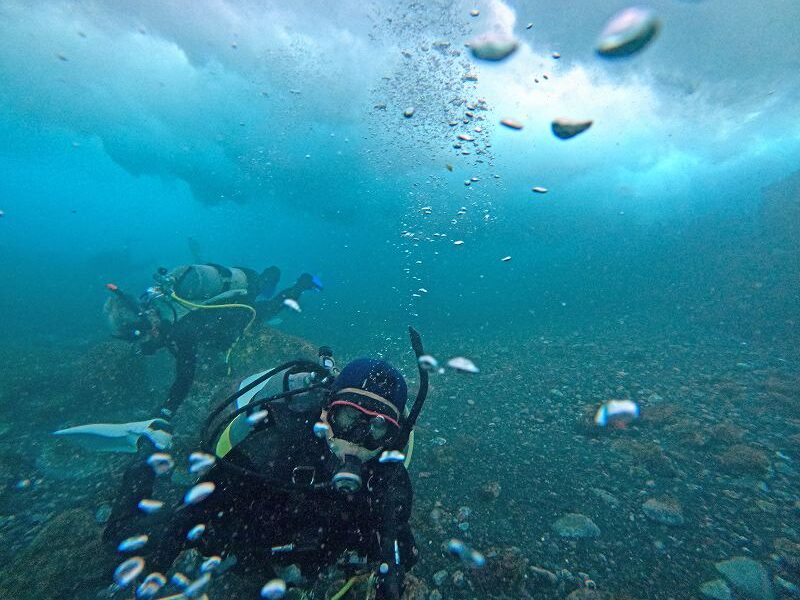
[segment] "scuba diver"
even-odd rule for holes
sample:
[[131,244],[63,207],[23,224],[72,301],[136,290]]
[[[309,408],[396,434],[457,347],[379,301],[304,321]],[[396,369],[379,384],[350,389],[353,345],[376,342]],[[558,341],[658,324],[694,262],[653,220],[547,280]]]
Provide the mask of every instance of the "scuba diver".
[[304,272],[291,287],[275,294],[281,271],[273,265],[261,273],[241,267],[229,268],[214,264],[192,264],[178,267],[170,271],[162,267],[154,276],[156,285],[148,289],[138,300],[111,284],[106,286],[113,295],[105,304],[104,311],[113,336],[137,344],[140,351],[150,355],[164,347],[175,356],[176,374],[161,415],[169,419],[189,393],[196,371],[198,348],[201,343],[223,350],[227,349],[226,363],[235,344],[254,322],[268,320],[287,306],[299,310],[298,300],[303,292],[313,289],[322,290],[322,283],[314,276]]
[[[148,540],[136,557],[121,564],[114,576],[120,588],[136,582],[139,573],[154,571],[138,587],[155,582],[156,590],[172,585],[187,598],[202,594],[215,569],[203,569],[192,579],[179,572],[167,584],[164,576],[181,550],[194,546],[217,567],[222,559],[260,584],[299,568],[300,583],[312,583],[325,568],[335,566],[352,576],[335,597],[341,598],[358,578],[367,582],[368,596],[383,600],[398,600],[403,594],[405,573],[416,561],[417,550],[409,523],[413,492],[406,467],[413,449],[413,428],[427,395],[428,373],[419,365],[420,385],[414,405],[407,409],[407,385],[401,373],[385,361],[366,358],[354,360],[337,373],[329,349],[320,349],[321,364],[310,361],[292,361],[243,380],[238,390],[212,411],[205,423],[200,453],[193,453],[189,459],[207,470],[189,468],[201,472],[201,481],[186,493],[183,504],[176,511],[146,514],[142,499],[152,507],[157,462],[171,458],[163,453],[152,454],[127,472],[122,495],[117,497],[103,537],[106,542]],[[409,327],[416,356],[424,354],[418,333]],[[138,568],[135,576],[127,579],[130,564]],[[144,455],[153,451],[145,438]],[[261,596],[272,597],[265,586]],[[277,579],[278,587],[288,583]]]

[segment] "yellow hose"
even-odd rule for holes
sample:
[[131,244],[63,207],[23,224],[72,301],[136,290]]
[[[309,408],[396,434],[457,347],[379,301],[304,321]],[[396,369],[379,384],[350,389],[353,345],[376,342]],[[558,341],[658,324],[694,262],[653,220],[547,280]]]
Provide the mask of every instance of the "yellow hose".
[[369,575],[369,578],[367,584],[367,588],[365,596],[365,600],[373,600],[376,595],[377,590],[376,585],[377,577],[374,572]]
[[250,310],[251,314],[250,319],[240,335],[236,338],[227,350],[225,361],[228,366],[228,374],[230,375],[231,371],[230,356],[233,350],[241,338],[249,329],[257,317],[257,311],[251,306],[246,304],[236,303],[208,305],[197,304],[180,297],[173,291],[170,296],[174,300],[185,307],[193,310],[202,309],[206,310],[217,309],[233,309],[238,308]]
[[338,592],[328,600],[340,600],[353,586],[362,576],[357,575],[350,578]]
[[256,310],[250,305],[238,303],[221,304],[207,305],[197,304],[182,298],[173,292],[171,294],[171,298],[188,308],[195,309],[216,309],[239,308],[247,309],[252,313],[249,321],[243,330],[246,332],[255,320],[257,316]]

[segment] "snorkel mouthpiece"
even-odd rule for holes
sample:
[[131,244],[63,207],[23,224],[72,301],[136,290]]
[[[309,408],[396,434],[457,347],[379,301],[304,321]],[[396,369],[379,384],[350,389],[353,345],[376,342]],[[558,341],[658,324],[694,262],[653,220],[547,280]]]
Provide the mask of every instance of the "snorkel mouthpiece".
[[332,479],[332,486],[339,492],[350,494],[357,492],[362,487],[362,479],[361,475],[362,465],[362,461],[357,457],[347,453],[344,458],[344,462],[339,466]]

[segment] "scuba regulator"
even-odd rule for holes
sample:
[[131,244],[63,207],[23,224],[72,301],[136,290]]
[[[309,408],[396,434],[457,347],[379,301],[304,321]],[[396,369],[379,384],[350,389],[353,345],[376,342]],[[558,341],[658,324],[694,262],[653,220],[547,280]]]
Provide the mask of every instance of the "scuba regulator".
[[344,493],[351,494],[356,492],[362,487],[362,479],[361,474],[363,462],[353,454],[345,454],[344,460],[336,470],[332,478],[331,483],[332,487],[337,491]]

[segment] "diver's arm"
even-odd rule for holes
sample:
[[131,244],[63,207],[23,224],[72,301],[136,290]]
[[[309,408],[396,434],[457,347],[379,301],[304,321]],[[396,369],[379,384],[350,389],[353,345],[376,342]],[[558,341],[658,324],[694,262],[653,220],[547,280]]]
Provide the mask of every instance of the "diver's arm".
[[153,452],[152,448],[141,447],[134,459],[125,471],[117,494],[112,503],[112,510],[103,533],[103,541],[108,542],[118,542],[137,533],[137,528],[143,515],[138,508],[139,501],[144,498],[151,498],[153,489],[155,475],[152,469],[146,462],[147,456]]
[[410,516],[413,494],[409,477],[404,467],[398,466],[396,475],[389,479],[379,504],[380,509],[378,532],[380,544],[380,550],[378,578],[378,600],[399,600],[403,594],[405,572],[415,561],[416,550],[408,521]]
[[314,282],[313,276],[304,272],[292,286],[279,292],[269,300],[256,302],[255,307],[257,311],[259,319],[263,321],[274,317],[285,307],[284,302],[287,299],[298,301],[303,292],[316,288],[320,289]]
[[153,449],[141,448],[134,461],[125,472],[117,497],[113,501],[111,515],[102,535],[102,539],[110,548],[115,548],[120,542],[129,537],[139,535],[148,535],[148,545],[140,553],[146,560],[150,571],[168,572],[172,563],[187,544],[185,533],[189,524],[199,522],[196,516],[185,510],[172,513],[146,515],[138,508],[139,500],[153,498],[154,471],[146,462],[146,456]]
[[149,570],[164,573],[168,573],[178,555],[189,546],[186,536],[186,531],[193,526],[192,523],[202,522],[188,511],[184,510],[174,512],[169,521],[161,523],[160,527],[152,530],[147,546],[141,552]]
[[175,357],[176,365],[176,374],[175,379],[169,390],[167,401],[164,408],[172,415],[188,395],[192,385],[196,371],[197,355],[196,343],[192,337],[188,335],[184,335],[174,339],[174,348],[173,353]]

